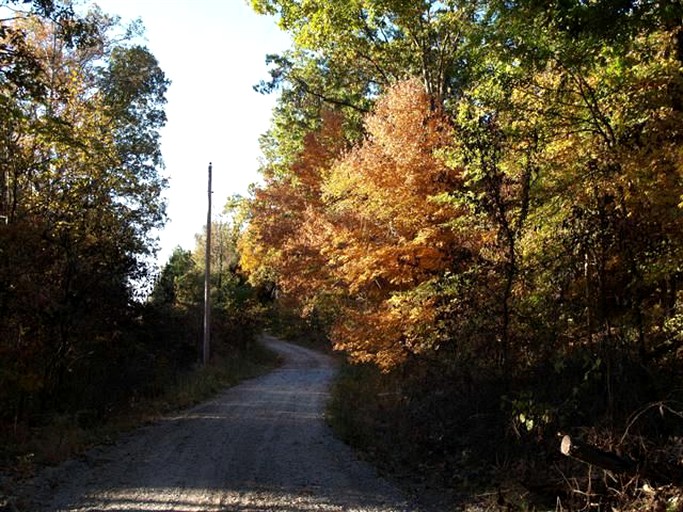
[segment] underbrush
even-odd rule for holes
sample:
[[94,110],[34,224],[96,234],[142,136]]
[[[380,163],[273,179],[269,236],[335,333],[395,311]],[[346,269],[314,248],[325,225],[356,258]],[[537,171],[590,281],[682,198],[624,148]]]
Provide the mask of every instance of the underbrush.
[[0,425],[1,469],[5,476],[5,485],[9,485],[12,480],[30,477],[38,467],[56,464],[70,457],[80,454],[95,445],[113,442],[118,435],[126,431],[159,419],[162,415],[189,407],[206,399],[227,387],[233,386],[241,381],[258,376],[276,367],[279,363],[278,356],[257,343],[252,343],[240,349],[232,347],[218,347],[208,367],[196,366],[188,371],[178,375],[164,386],[155,386],[132,396],[125,402],[109,409],[104,417],[92,410],[81,410],[69,413],[53,413],[38,419],[30,426],[15,424]]
[[[574,358],[568,355],[563,365],[548,363],[517,374],[516,379],[502,379],[485,367],[468,364],[446,366],[414,361],[386,374],[369,365],[345,365],[334,388],[328,412],[329,421],[339,436],[417,496],[425,496],[434,510],[467,510],[636,511],[671,512],[683,510],[683,406],[677,369],[658,362],[659,373],[652,373],[626,359],[610,363],[580,355]],[[635,464],[632,471],[618,474],[560,454],[561,434],[568,434],[584,443]]]
[[398,481],[410,493],[430,501],[437,501],[436,510],[450,510],[453,503],[459,503],[464,496],[486,496],[497,489],[495,484],[501,471],[511,459],[505,449],[498,451],[498,444],[494,439],[496,428],[500,421],[500,410],[489,405],[494,401],[467,402],[449,394],[447,389],[425,389],[406,375],[406,369],[383,374],[371,365],[347,365],[343,366],[333,390],[327,413],[329,422],[339,437],[358,450],[361,456],[374,464],[385,474]]

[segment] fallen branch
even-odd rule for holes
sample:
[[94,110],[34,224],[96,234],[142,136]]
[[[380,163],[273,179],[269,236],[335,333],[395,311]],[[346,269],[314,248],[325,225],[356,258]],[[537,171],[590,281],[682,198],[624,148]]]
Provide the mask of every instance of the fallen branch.
[[627,457],[620,456],[611,452],[605,451],[591,445],[573,439],[568,435],[564,435],[561,441],[560,450],[565,456],[569,456],[588,464],[619,474],[629,474],[644,478],[658,484],[669,484],[680,485],[683,481],[683,467],[676,464],[661,463],[657,464],[646,463],[639,463]]
[[572,438],[568,435],[563,435],[561,443],[560,450],[564,455],[572,457],[589,464],[617,473],[628,473],[637,472],[638,465],[630,459],[622,457],[610,452],[604,451],[588,444],[582,443]]

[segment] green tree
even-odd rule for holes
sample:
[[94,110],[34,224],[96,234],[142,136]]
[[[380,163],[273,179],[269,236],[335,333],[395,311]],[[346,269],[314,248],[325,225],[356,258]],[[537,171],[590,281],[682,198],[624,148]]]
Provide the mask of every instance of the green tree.
[[479,35],[475,28],[480,8],[478,2],[438,1],[428,0],[416,2],[367,0],[320,2],[289,0],[255,0],[251,3],[258,12],[278,15],[280,26],[292,34],[295,48],[282,55],[268,57],[272,65],[271,81],[261,83],[257,90],[268,92],[279,88],[281,92],[271,129],[261,141],[268,164],[283,174],[302,151],[305,136],[318,128],[323,110],[338,110],[343,116],[348,140],[357,140],[362,134],[363,116],[370,111],[375,100],[390,86],[407,77],[419,76],[436,107],[456,97],[469,71],[468,54],[478,47]]
[[181,290],[185,288],[183,281],[185,277],[191,273],[195,267],[195,263],[191,251],[185,250],[180,247],[176,247],[158,276],[150,297],[151,304],[176,306],[182,304],[182,299]]

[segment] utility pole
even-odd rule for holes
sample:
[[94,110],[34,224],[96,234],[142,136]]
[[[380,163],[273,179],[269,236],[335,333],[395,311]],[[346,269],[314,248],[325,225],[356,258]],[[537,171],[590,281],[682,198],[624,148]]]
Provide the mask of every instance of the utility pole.
[[212,164],[209,162],[208,171],[208,205],[206,231],[205,268],[204,306],[204,330],[203,343],[202,362],[204,366],[208,365],[210,352],[209,350],[210,344],[210,271],[211,249],[211,214],[212,184]]

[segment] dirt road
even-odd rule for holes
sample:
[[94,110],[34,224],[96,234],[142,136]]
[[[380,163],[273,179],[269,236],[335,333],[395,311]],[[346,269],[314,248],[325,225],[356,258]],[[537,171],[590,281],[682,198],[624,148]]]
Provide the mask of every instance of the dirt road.
[[227,390],[211,401],[128,435],[112,446],[95,449],[82,459],[68,462],[38,478],[32,491],[35,501],[34,510],[65,511],[278,511],[406,511],[411,509],[397,490],[379,477],[371,467],[358,461],[348,447],[333,437],[322,417],[330,383],[335,371],[334,364],[328,356],[266,336],[265,343],[283,356],[284,364],[274,372]]

